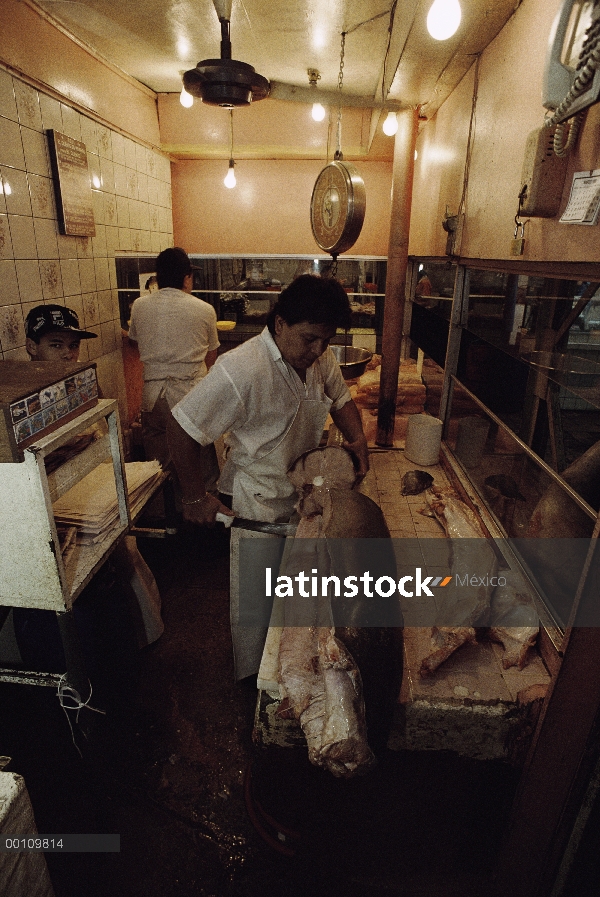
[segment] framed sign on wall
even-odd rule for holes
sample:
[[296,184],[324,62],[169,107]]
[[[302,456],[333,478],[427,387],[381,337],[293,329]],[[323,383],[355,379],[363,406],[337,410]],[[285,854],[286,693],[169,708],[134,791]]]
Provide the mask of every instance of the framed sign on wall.
[[85,144],[49,128],[47,135],[57,205],[59,228],[61,233],[72,236],[96,236],[92,196]]

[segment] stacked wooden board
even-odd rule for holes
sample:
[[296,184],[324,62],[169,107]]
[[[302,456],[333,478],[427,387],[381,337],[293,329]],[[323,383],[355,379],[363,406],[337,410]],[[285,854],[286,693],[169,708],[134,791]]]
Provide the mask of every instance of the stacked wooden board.
[[[112,463],[108,461],[99,465],[63,495],[53,504],[54,516],[57,527],[66,528],[77,527],[77,542],[94,543],[104,540],[117,523],[119,514],[114,472]],[[124,465],[131,514],[134,518],[148,499],[162,473],[162,469],[158,461],[130,462]]]

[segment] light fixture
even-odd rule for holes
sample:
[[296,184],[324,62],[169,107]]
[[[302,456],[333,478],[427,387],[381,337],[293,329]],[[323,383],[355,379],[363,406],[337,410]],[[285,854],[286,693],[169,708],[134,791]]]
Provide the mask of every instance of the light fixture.
[[206,104],[228,108],[248,105],[269,96],[270,82],[264,77],[256,73],[251,65],[232,59],[232,52],[230,36],[230,23],[232,0],[212,0],[221,26],[221,50],[220,59],[209,59],[200,61],[195,68],[184,73],[184,85],[189,94],[199,98]]
[[[315,102],[312,106],[312,117],[314,121],[319,122],[325,119],[326,111],[320,102]],[[316,90],[317,82],[321,77],[320,73],[315,69],[307,69],[310,86]]]
[[314,103],[312,107],[312,117],[314,121],[318,122],[322,121],[325,117],[326,111],[324,107],[319,103]]
[[[194,98],[186,89],[183,84],[179,99],[182,106],[186,108],[190,108],[193,104]],[[180,70],[179,75],[183,78],[186,70]]]
[[186,91],[185,87],[182,88],[180,95],[180,102],[182,106],[186,108],[190,108],[193,104],[194,99],[193,96]]
[[230,154],[228,170],[226,177],[224,179],[224,184],[227,188],[231,189],[236,186],[236,180],[234,168],[235,164],[233,157],[233,109],[229,109],[230,119]]
[[398,129],[398,124],[396,112],[390,111],[387,116],[383,124],[382,128],[384,132],[387,136],[393,136],[397,133]]
[[437,40],[445,40],[451,37],[456,33],[461,21],[461,9],[459,0],[434,0],[427,17],[427,28],[431,36]]
[[234,169],[235,163],[233,159],[229,159],[229,165],[228,172],[224,180],[224,184],[226,187],[231,189],[235,187],[237,182],[236,181],[235,173]]

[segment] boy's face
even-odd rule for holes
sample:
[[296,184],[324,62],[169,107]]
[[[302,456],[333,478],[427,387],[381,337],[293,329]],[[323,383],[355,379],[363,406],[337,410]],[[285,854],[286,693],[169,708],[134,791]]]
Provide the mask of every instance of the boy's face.
[[75,335],[66,331],[55,331],[43,335],[40,339],[39,344],[27,337],[26,348],[33,360],[40,361],[78,361],[80,339]]

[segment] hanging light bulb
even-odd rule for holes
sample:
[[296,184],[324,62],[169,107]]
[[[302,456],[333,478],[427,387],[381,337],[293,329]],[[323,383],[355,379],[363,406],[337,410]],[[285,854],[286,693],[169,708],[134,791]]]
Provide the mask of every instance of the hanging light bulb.
[[437,40],[446,40],[455,34],[461,22],[461,9],[459,0],[434,0],[427,17],[427,28],[431,36]]
[[190,108],[193,105],[194,97],[186,91],[185,87],[182,88],[180,95],[180,104],[186,108]]
[[[312,117],[314,121],[319,122],[325,119],[326,111],[320,102],[315,102],[312,106]],[[317,81],[321,79],[320,73],[315,69],[308,69],[307,72],[310,86],[316,91],[317,85]]]
[[234,168],[235,164],[234,160],[230,158],[229,163],[228,173],[224,179],[224,184],[227,188],[231,189],[236,186],[236,180]]
[[229,109],[230,119],[230,154],[228,171],[226,176],[224,179],[224,184],[227,188],[231,189],[236,186],[236,180],[234,168],[235,165],[233,147],[233,108]]
[[384,132],[387,136],[393,136],[397,133],[398,129],[398,124],[396,112],[390,111],[387,116],[383,124],[382,128]]
[[[193,104],[194,98],[191,94],[186,91],[184,84],[182,84],[182,88],[179,99],[182,106],[186,108],[190,108]],[[185,70],[179,70],[179,74],[182,79],[185,74]]]

